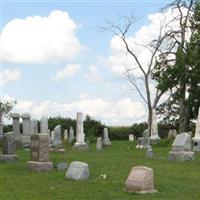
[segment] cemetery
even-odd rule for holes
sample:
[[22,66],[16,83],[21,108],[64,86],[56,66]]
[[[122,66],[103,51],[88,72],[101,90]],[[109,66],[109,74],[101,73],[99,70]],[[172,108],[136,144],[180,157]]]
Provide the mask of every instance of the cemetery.
[[[93,141],[89,143],[86,139],[87,133],[84,129],[84,122],[83,113],[77,113],[76,128],[75,134],[72,126],[67,129],[61,129],[61,125],[56,125],[51,132],[49,129],[48,118],[44,117],[40,120],[32,119],[30,115],[29,120],[23,116],[29,116],[28,114],[21,115],[26,122],[19,123],[20,114],[13,113],[13,127],[12,132],[3,133],[0,160],[0,177],[1,181],[0,194],[0,199],[65,199],[105,199],[200,199],[200,192],[193,193],[194,190],[198,191],[199,187],[199,174],[200,156],[198,149],[194,151],[191,135],[187,133],[176,134],[172,139],[163,139],[159,137],[159,141],[151,143],[151,137],[147,134],[147,130],[143,130],[143,137],[134,138],[134,134],[128,135],[126,140],[110,140],[109,135],[109,128],[106,127],[102,128],[102,134]],[[162,146],[162,141],[171,140],[167,146]],[[50,151],[55,148],[61,148],[66,151]],[[153,122],[155,126],[158,138],[158,124]],[[31,136],[24,144],[24,136]],[[172,137],[173,130],[169,130],[168,136]],[[21,132],[20,126],[27,131]],[[196,130],[200,127],[197,121]]]
[[200,200],[200,0],[138,1],[86,0],[62,1],[20,1],[2,0],[0,4],[1,15],[0,46],[0,157],[0,200]]

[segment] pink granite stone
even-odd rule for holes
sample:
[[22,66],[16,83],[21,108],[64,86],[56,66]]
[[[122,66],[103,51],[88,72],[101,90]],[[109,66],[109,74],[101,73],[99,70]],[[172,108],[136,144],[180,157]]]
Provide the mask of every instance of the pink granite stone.
[[126,189],[128,192],[132,193],[136,192],[143,193],[151,192],[155,192],[154,187],[154,180],[153,169],[143,166],[136,166],[138,167],[133,167],[125,183]]

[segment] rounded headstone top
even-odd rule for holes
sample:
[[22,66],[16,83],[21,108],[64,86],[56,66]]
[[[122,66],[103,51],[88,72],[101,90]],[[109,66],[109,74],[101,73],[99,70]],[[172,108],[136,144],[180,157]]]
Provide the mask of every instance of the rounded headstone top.
[[31,118],[30,114],[26,113],[24,113],[24,115],[23,113],[21,117],[24,118]]
[[16,113],[12,113],[11,116],[13,118],[20,118],[20,114]]

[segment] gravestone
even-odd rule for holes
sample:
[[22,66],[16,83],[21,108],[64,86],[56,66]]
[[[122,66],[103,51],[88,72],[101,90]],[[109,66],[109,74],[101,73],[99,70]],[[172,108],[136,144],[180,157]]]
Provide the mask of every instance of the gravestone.
[[72,127],[70,127],[69,135],[69,139],[68,142],[71,143],[73,142],[75,138],[74,135],[74,131]]
[[64,131],[64,141],[67,141],[68,139],[68,130],[66,128]]
[[38,121],[35,119],[31,119],[31,135],[36,134],[38,134]]
[[154,176],[153,169],[143,166],[138,166],[132,168],[125,183],[125,187],[127,192],[132,193],[149,193],[156,192],[156,190],[154,188]]
[[16,162],[14,161],[18,160],[18,156],[16,155],[16,151],[15,136],[13,132],[8,132],[3,135],[2,142],[2,155],[0,155],[0,162],[4,162],[8,163],[11,162]]
[[3,136],[3,124],[4,123],[0,122],[0,140]]
[[12,113],[11,115],[13,122],[13,130],[12,130],[14,134],[15,138],[15,142],[19,145],[21,144],[21,137],[20,124],[20,120],[19,122],[20,118],[20,114],[16,113]]
[[49,138],[48,134],[36,134],[31,136],[31,161],[28,161],[28,165],[29,169],[36,171],[45,171],[53,169],[53,163],[49,161]]
[[62,162],[56,165],[56,169],[59,171],[66,170],[68,168],[68,164],[64,162]]
[[136,148],[143,149],[149,148],[150,146],[149,134],[148,129],[147,129],[143,131],[143,137],[138,138],[138,146],[137,144]]
[[73,161],[75,162],[70,163],[70,165],[65,175],[66,180],[67,179],[80,180],[87,180],[89,177],[89,168],[87,163],[82,162],[78,161]]
[[182,133],[178,135],[177,135],[172,145],[172,151],[169,152],[169,156],[168,159],[174,161],[190,161],[194,160],[194,152],[191,151],[192,146],[191,143],[191,135],[185,132]]
[[168,135],[168,139],[171,139],[176,137],[177,133],[176,129],[170,129]]
[[108,135],[108,128],[104,127],[103,134],[103,146],[110,146],[111,144],[111,142]]
[[63,145],[62,144],[61,135],[61,125],[57,125],[54,129],[52,137],[52,144],[54,147],[59,146]]
[[83,123],[83,114],[79,112],[78,114],[77,112],[76,128],[76,141],[74,145],[74,148],[80,150],[88,150],[88,146],[85,142],[85,137]]
[[134,140],[134,134],[129,134],[129,141],[133,142]]
[[30,142],[31,130],[31,116],[27,113],[25,113],[21,116],[23,120],[22,127],[22,145],[25,146],[30,146]]
[[146,151],[146,157],[148,158],[152,158],[154,155],[153,151],[151,147],[151,146],[147,148]]
[[48,132],[48,118],[44,117],[42,117],[40,121],[40,133],[44,133],[47,134]]
[[198,116],[196,124],[195,135],[192,139],[193,145],[193,151],[200,151],[200,107],[199,109]]
[[158,127],[157,120],[156,111],[154,108],[152,111],[152,117],[151,130],[150,143],[153,144],[157,143],[160,139],[160,138],[158,134]]
[[98,151],[102,150],[102,138],[100,137],[97,138],[96,147],[97,152]]

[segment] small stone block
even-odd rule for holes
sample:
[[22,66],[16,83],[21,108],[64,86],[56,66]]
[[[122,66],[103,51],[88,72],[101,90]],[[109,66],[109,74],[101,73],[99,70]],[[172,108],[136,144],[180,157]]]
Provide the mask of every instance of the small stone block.
[[20,158],[16,155],[0,155],[0,162],[6,163],[10,163],[15,162]]

